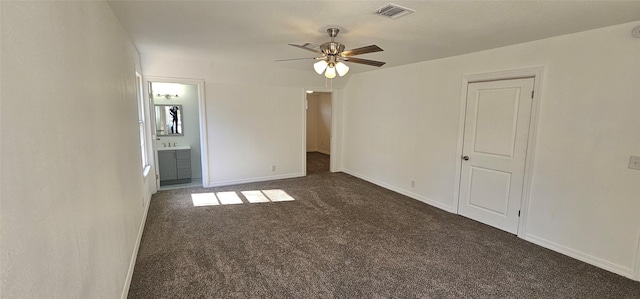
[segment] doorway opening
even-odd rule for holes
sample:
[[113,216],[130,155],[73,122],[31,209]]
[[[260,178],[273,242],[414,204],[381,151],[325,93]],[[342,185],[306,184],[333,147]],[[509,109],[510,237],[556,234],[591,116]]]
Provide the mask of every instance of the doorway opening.
[[156,177],[156,184],[157,190],[163,190],[206,186],[207,181],[206,157],[206,141],[202,139],[204,135],[203,128],[204,121],[202,88],[203,82],[198,81],[163,78],[147,78],[147,87],[149,91],[151,121],[154,150],[154,162]]
[[306,175],[321,173],[330,171],[330,163],[332,135],[333,109],[333,96],[331,92],[306,92]]

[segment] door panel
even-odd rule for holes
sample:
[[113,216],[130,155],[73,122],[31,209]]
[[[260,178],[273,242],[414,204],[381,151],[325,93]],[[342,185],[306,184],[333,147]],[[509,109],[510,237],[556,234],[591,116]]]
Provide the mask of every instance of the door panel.
[[476,121],[475,130],[476,138],[474,138],[474,151],[491,155],[512,156],[515,139],[515,132],[517,117],[517,110],[519,102],[518,89],[501,89],[496,90],[480,90],[477,98]]
[[512,233],[517,233],[519,213],[522,195],[523,180],[532,103],[531,94],[534,82],[533,78],[472,83],[468,84],[464,134],[463,139],[463,159],[461,173],[459,214]]
[[507,172],[503,172],[495,170],[477,167],[472,167],[471,172],[469,204],[483,210],[490,211],[499,215],[505,216],[507,214],[509,194],[511,179],[511,174]]

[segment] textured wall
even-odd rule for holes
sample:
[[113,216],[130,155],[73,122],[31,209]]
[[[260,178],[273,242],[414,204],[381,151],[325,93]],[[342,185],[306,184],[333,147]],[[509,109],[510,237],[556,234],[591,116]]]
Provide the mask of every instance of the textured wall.
[[142,220],[150,183],[143,180],[139,145],[135,70],[140,70],[138,54],[105,2],[1,2],[2,71],[1,150],[1,226],[2,298],[119,298],[123,292]]
[[319,98],[317,94],[311,94],[307,95],[306,134],[306,146],[307,152],[313,152],[317,151],[318,121],[318,100]]
[[332,111],[331,94],[321,94],[318,99],[318,103],[317,130],[317,151],[327,154],[330,154],[331,138]]

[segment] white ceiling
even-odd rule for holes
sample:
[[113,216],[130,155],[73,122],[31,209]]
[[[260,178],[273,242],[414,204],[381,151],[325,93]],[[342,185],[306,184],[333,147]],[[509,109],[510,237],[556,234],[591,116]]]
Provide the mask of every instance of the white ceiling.
[[[231,60],[243,63],[270,65],[274,67],[296,69],[311,69],[312,60],[278,62],[273,60],[285,58],[313,57],[313,53],[292,47],[287,43],[302,44],[306,42],[320,44],[329,40],[326,29],[333,26],[342,30],[336,39],[349,49],[374,44],[380,46],[384,52],[366,54],[357,57],[368,59],[386,61],[385,68],[472,52],[640,20],[640,1],[393,1],[392,3],[415,9],[416,13],[397,19],[388,19],[371,13],[390,1],[370,1],[109,1],[110,6],[142,55],[163,55],[212,60]],[[351,64],[351,73],[374,70],[375,67]]]

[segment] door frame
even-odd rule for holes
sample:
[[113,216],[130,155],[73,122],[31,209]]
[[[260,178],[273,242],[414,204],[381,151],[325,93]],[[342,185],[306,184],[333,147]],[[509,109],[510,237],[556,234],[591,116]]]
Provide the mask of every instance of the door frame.
[[459,214],[460,190],[463,147],[467,100],[467,92],[469,83],[528,78],[534,78],[534,96],[532,100],[532,107],[530,119],[529,132],[527,147],[527,153],[525,163],[523,188],[521,202],[521,212],[518,224],[517,236],[521,238],[525,238],[526,228],[526,221],[528,213],[531,183],[536,141],[540,104],[544,67],[534,67],[529,68],[474,74],[464,75],[462,81],[461,92],[457,146],[455,160],[455,173],[454,180],[453,201],[451,209],[453,213]]
[[306,91],[329,93],[331,94],[331,107],[330,154],[330,172],[337,172],[341,171],[338,166],[339,156],[339,151],[338,153],[340,139],[338,137],[339,129],[338,131],[339,122],[338,115],[339,117],[338,97],[339,95],[336,89],[328,88],[310,87],[303,89],[303,120],[302,153],[303,151],[303,175],[307,176],[306,159],[306,140],[307,110],[308,106],[307,97],[308,93]]
[[640,238],[639,238],[637,247],[636,251],[635,264],[635,280],[640,281]]
[[[200,139],[201,165],[202,177],[202,184],[204,188],[210,187],[209,179],[208,156],[208,140],[206,114],[205,95],[205,83],[203,79],[197,79],[179,78],[155,76],[143,76],[145,93],[149,103],[149,115],[154,116],[154,104],[153,97],[150,97],[149,84],[153,82],[158,83],[175,83],[192,85],[196,85],[198,94],[198,99]],[[158,160],[155,130],[155,117],[150,117],[153,120],[148,123],[154,126],[150,128],[152,132],[151,141],[153,152],[153,166],[156,177],[156,191],[159,190],[159,173]]]

